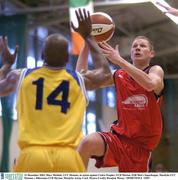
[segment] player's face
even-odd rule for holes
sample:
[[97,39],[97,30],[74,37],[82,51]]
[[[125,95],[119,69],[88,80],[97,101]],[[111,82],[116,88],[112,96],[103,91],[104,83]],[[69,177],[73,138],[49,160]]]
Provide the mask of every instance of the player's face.
[[145,60],[145,63],[149,63],[147,62],[151,60],[150,59],[154,56],[153,52],[150,48],[150,46],[149,42],[145,39],[135,39],[133,42],[131,49],[131,58],[133,62],[138,61],[142,61],[143,64]]

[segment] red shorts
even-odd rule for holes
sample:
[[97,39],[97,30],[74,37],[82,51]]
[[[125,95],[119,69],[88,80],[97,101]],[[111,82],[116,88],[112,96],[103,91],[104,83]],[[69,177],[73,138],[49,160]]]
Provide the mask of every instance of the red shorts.
[[116,166],[119,168],[119,172],[148,172],[149,170],[149,163],[151,155],[151,151],[143,148],[141,147],[137,144],[133,142],[129,139],[120,135],[112,133],[113,132],[97,132],[101,135],[105,142],[107,146],[105,154],[103,158],[94,157],[92,157],[96,159],[96,163],[95,166],[99,168],[102,167],[111,167]]

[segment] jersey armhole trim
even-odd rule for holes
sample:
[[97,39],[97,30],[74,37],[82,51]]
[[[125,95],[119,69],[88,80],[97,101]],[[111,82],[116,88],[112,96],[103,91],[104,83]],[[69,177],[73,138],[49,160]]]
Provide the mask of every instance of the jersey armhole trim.
[[17,98],[18,100],[18,95],[20,87],[22,83],[22,79],[23,80],[28,69],[27,68],[23,68],[25,69],[22,69],[20,75],[18,83],[16,90]]
[[88,105],[89,104],[89,100],[85,86],[84,80],[82,76],[79,72],[76,72],[79,78],[79,80],[80,86],[84,95],[86,100],[86,104]]

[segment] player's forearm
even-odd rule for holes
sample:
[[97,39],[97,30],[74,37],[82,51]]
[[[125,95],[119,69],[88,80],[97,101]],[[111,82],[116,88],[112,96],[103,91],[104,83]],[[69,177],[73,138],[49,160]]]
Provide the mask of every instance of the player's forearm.
[[11,65],[9,64],[5,64],[1,67],[0,72],[0,79],[3,79],[10,70],[11,69]]
[[94,39],[92,38],[94,37],[88,37],[86,40],[87,44],[89,45],[91,54],[92,56],[93,64],[95,69],[99,69],[103,72],[101,73],[111,73],[109,66],[109,63],[108,62],[102,53],[98,45]]
[[89,49],[87,44],[85,43],[79,55],[76,66],[76,71],[81,72],[81,70],[87,70],[88,68],[88,61]]
[[154,81],[149,76],[149,75],[144,72],[144,71],[137,68],[136,67],[125,60],[123,59],[121,59],[117,64],[129,74],[133,79],[145,89],[148,91],[151,91],[155,89],[155,85],[156,85]]
[[19,79],[21,72],[21,70],[13,70],[15,71],[10,71],[4,78],[0,80],[0,96],[6,96],[13,92],[15,92],[18,84]]
[[107,60],[104,56],[95,40],[94,41],[93,37],[88,37],[86,41],[87,42],[90,49],[90,50],[92,57],[94,68],[94,69],[90,78],[91,84],[94,88],[93,89],[99,88],[103,86],[103,84],[109,84],[107,83],[111,78],[112,74],[110,70],[109,64]]

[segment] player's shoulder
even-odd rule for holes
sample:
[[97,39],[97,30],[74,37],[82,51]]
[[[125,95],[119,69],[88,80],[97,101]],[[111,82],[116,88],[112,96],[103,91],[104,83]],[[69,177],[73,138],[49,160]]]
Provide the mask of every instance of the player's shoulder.
[[163,68],[159,65],[153,65],[152,67],[151,65],[149,72],[154,72],[152,71],[158,72],[164,74],[164,72]]
[[153,65],[149,67],[151,68],[149,69],[156,68],[161,69],[163,68],[159,65]]

